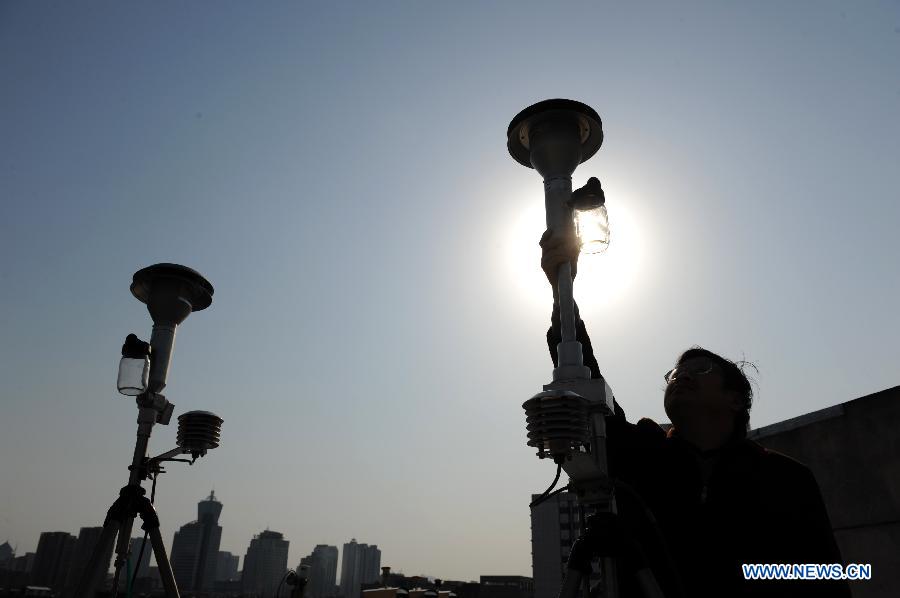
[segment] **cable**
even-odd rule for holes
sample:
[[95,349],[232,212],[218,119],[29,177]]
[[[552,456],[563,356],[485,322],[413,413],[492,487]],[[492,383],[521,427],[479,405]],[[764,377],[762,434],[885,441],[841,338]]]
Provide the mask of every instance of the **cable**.
[[133,585],[133,579],[131,569],[131,560],[130,554],[126,560],[126,598],[131,598],[131,594]]
[[145,533],[138,556],[136,563],[136,566],[134,574],[131,578],[129,590],[129,594],[133,594],[135,582],[137,578],[137,573],[140,569],[140,565],[145,549],[149,533],[149,531],[145,531]]
[[550,493],[545,500],[549,500],[548,499],[561,493],[567,491],[571,489],[571,485],[567,485],[565,486],[560,488]]
[[558,464],[558,468],[554,479],[549,488],[540,496],[529,504],[530,509],[534,507],[548,499],[552,496],[567,488],[567,486],[551,494],[552,491],[560,479],[562,468],[561,464]]
[[279,598],[280,590],[284,582],[293,571],[294,570],[288,569],[281,579],[278,585],[275,593],[274,598]]

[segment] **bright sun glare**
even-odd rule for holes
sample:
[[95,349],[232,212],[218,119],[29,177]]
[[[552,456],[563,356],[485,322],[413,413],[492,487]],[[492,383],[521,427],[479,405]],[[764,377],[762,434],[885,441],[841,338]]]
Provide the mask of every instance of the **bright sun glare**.
[[[598,254],[581,254],[575,284],[575,295],[579,305],[608,306],[629,300],[629,292],[640,274],[644,256],[644,244],[641,237],[641,232],[624,198],[617,198],[608,204],[610,237],[610,243],[605,252]],[[540,268],[540,248],[537,243],[546,227],[543,200],[529,198],[527,205],[513,220],[506,246],[508,269],[518,295],[531,306],[547,307],[551,299],[549,284]]]

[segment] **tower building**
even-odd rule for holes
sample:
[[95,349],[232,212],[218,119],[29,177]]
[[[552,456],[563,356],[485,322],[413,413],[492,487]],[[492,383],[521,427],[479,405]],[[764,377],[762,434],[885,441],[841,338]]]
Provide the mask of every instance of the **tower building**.
[[216,498],[213,491],[206,499],[198,503],[198,519],[185,525],[175,533],[172,546],[172,553],[170,559],[174,576],[179,588],[196,591],[212,591],[215,577],[222,530],[218,522],[223,506]]

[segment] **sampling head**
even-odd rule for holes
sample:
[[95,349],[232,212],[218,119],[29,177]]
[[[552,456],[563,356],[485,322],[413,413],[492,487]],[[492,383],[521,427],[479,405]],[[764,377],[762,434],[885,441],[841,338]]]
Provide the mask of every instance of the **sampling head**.
[[178,264],[162,263],[141,269],[134,274],[130,290],[137,299],[146,304],[154,323],[163,323],[180,324],[191,312],[206,309],[211,303],[214,290],[211,284],[201,275],[193,269]]
[[593,156],[600,147],[603,140],[602,122],[596,111],[583,103],[566,99],[552,99],[540,102],[526,108],[516,115],[509,125],[507,133],[507,146],[510,154],[518,162],[527,167],[536,169],[544,178],[559,176],[570,176],[578,165]]
[[182,323],[191,312],[206,309],[212,303],[213,287],[205,278],[193,269],[177,264],[161,263],[142,269],[135,273],[130,288],[132,293],[137,299],[146,304],[154,323],[150,344],[152,348],[148,389],[158,394],[165,387],[177,325]]

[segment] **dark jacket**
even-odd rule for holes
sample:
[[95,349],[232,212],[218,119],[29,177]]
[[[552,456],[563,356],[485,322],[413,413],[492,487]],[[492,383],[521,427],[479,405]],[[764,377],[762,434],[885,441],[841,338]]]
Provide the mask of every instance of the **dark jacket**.
[[[850,591],[846,581],[774,580],[744,580],[741,564],[771,563],[822,564],[843,563],[818,486],[809,468],[789,457],[766,449],[751,440],[737,440],[715,451],[703,452],[646,418],[634,424],[627,421],[620,405],[616,404],[616,414],[607,418],[610,476],[626,483],[638,497],[618,490],[616,494],[618,511],[623,524],[640,543],[667,597],[682,594],[687,598],[810,596],[850,598]],[[585,361],[596,379],[601,376],[583,323],[578,318],[578,340],[582,342]],[[622,598],[638,594],[626,565],[619,563]],[[559,335],[552,326],[547,339],[555,365]],[[647,519],[648,509],[658,523],[658,529]]]

